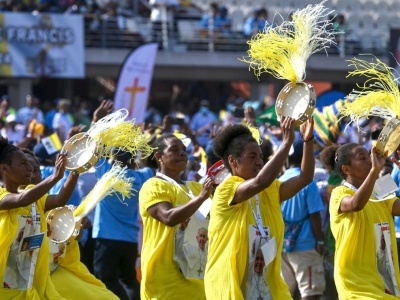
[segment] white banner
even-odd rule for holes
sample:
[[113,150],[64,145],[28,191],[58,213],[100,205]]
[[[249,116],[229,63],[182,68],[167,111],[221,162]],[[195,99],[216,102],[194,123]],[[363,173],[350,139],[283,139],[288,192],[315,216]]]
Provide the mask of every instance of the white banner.
[[148,101],[148,97],[151,85],[155,61],[157,53],[158,44],[152,43],[140,46],[129,54],[125,60],[119,75],[114,101],[114,106],[115,110],[125,108],[129,111],[128,119],[136,118],[136,123],[142,123],[144,120],[144,114],[146,110]]
[[85,76],[84,59],[84,36],[83,17],[79,15],[48,14],[16,13],[0,13],[0,76],[17,77],[36,77],[41,76],[55,78],[82,78]]

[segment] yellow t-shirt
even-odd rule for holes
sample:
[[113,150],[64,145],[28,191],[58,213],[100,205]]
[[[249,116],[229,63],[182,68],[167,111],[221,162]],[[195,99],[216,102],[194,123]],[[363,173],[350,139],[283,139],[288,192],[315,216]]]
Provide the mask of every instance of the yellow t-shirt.
[[64,297],[72,300],[79,299],[114,300],[112,299],[118,300],[119,298],[106,288],[104,284],[93,275],[92,275],[84,264],[80,262],[80,252],[78,243],[73,236],[66,248],[65,257],[59,257],[59,266],[51,275],[51,279],[57,291]]
[[[265,279],[270,290],[272,298],[281,300],[288,299],[292,299],[288,286],[284,281],[281,275],[281,256],[283,244],[284,232],[284,223],[281,211],[281,206],[279,190],[281,183],[279,180],[275,180],[270,186],[258,194],[260,206],[260,210],[263,226],[268,226],[270,237],[275,237],[277,248],[277,254],[275,258],[268,266],[266,277]],[[250,225],[256,225],[256,221],[250,208],[248,211],[248,221]],[[255,196],[248,201],[252,201],[253,208],[256,209],[256,203]]]
[[[246,286],[249,261],[249,239],[248,235],[249,225],[255,225],[256,223],[248,202],[247,201],[234,205],[230,205],[239,184],[244,181],[241,177],[231,176],[218,186],[214,195],[210,214],[209,237],[209,250],[205,278],[206,295],[208,299],[243,299],[246,294]],[[268,268],[266,281],[269,285],[272,296],[277,299],[291,299],[289,291],[280,274],[280,254],[282,247],[284,226],[280,208],[279,190],[280,182],[276,179],[269,187],[259,194],[260,208],[263,225],[270,228],[271,237],[275,237],[277,245],[277,255]],[[254,206],[256,210],[254,197],[253,196]]]
[[[4,210],[0,211],[0,278],[1,285],[0,290],[1,299],[26,299],[43,300],[47,299],[52,300],[64,299],[58,293],[55,289],[50,279],[50,275],[48,259],[49,255],[49,248],[48,244],[44,239],[38,254],[34,276],[33,286],[29,289],[24,289],[26,275],[28,271],[30,250],[23,253],[19,253],[18,248],[21,233],[26,225],[32,223],[32,205],[28,206],[9,210]],[[44,210],[47,194],[36,202],[37,219],[40,219],[40,232],[47,232],[47,224],[44,215]],[[0,202],[8,193],[5,188],[0,188]],[[7,286],[16,286],[13,288],[4,288],[3,283]]]
[[347,196],[352,196],[355,192],[350,188],[343,186],[339,186],[334,189],[331,196],[330,205],[330,221],[332,233],[336,241],[335,251],[334,274],[335,283],[338,293],[340,299],[395,299],[400,298],[385,293],[385,285],[383,280],[378,271],[378,256],[381,246],[381,239],[380,235],[386,232],[386,240],[385,245],[391,244],[391,252],[388,248],[391,257],[395,284],[400,288],[397,248],[393,218],[391,214],[392,208],[396,198],[387,201],[375,202],[369,201],[361,211],[348,213],[339,213],[340,204],[343,198]]
[[[192,300],[197,299],[205,299],[204,284],[202,280],[185,278],[180,271],[177,263],[173,259],[174,255],[175,227],[170,227],[156,220],[148,214],[147,209],[153,205],[162,202],[170,202],[174,208],[190,201],[190,197],[178,187],[166,181],[156,178],[152,178],[145,182],[139,192],[139,202],[140,212],[143,222],[143,243],[141,259],[142,272],[141,291],[141,299],[188,299]],[[201,184],[194,182],[187,182],[188,186],[194,195],[198,195],[201,190]],[[180,186],[187,191],[185,185]]]

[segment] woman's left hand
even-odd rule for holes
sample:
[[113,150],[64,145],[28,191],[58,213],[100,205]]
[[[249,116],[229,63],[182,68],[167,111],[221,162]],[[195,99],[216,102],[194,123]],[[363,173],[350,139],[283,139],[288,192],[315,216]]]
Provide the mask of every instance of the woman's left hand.
[[300,132],[303,137],[304,140],[307,141],[313,138],[314,133],[313,132],[314,124],[314,120],[312,114],[307,120],[307,121],[300,125]]

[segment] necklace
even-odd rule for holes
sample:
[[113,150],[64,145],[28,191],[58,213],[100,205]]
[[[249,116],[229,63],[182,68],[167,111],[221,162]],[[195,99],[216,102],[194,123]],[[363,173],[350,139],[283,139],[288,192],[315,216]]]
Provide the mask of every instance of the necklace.
[[205,269],[206,259],[204,259],[205,255],[204,252],[206,251],[202,251],[199,247],[198,252],[199,250],[199,258],[197,262],[198,262],[199,266],[198,270],[197,271],[199,279],[201,274],[202,272],[203,274],[204,267]]

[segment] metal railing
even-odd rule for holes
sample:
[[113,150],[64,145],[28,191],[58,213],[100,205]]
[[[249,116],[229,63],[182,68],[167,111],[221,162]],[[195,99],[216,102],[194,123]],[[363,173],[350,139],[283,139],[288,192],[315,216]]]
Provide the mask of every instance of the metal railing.
[[[113,48],[135,48],[145,43],[152,42],[158,42],[162,51],[177,51],[181,52],[194,51],[207,51],[212,52],[217,51],[238,51],[242,52],[248,50],[247,41],[251,38],[238,31],[222,32],[211,28],[205,29],[200,29],[200,19],[178,18],[173,23],[162,22],[157,24],[151,23],[148,18],[132,17],[120,19],[111,17],[106,19],[92,20],[85,20],[85,47]],[[355,41],[347,40],[344,35],[338,35],[338,46],[335,48],[331,48],[328,52],[332,54],[345,55],[356,55],[360,53],[368,53],[379,55],[388,53],[389,37],[389,32],[375,32],[372,34],[360,34],[360,39]],[[96,22],[96,26],[92,25]]]

